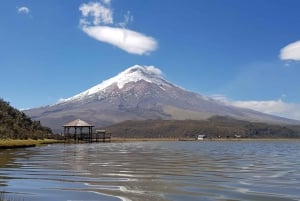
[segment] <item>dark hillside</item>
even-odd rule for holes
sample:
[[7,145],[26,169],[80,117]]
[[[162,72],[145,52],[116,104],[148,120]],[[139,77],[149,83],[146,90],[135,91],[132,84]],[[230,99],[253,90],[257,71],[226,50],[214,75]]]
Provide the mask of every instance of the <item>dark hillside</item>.
[[130,137],[134,138],[145,137],[155,138],[160,137],[166,138],[171,137],[179,138],[188,137],[193,137],[200,134],[204,134],[211,138],[223,138],[239,136],[245,138],[300,138],[300,126],[287,126],[250,122],[241,120],[237,120],[229,117],[224,117],[216,116],[206,120],[156,120],[134,121],[125,121],[125,122],[106,127],[105,129],[116,137]]
[[8,138],[13,139],[28,139],[26,138],[38,139],[43,138],[45,134],[49,134],[52,133],[51,129],[42,126],[39,121],[33,121],[24,113],[10,106],[9,103],[4,101],[5,100],[0,99],[0,139],[4,139]]

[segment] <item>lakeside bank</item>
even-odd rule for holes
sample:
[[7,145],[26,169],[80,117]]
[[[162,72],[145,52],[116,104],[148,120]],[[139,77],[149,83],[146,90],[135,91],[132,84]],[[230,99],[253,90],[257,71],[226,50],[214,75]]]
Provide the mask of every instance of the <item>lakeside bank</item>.
[[176,141],[189,141],[200,142],[219,141],[300,141],[300,138],[206,138],[202,140],[195,140],[195,138],[128,138],[116,137],[112,137],[111,140],[111,142],[158,142],[171,141],[169,142]]
[[30,139],[25,140],[17,139],[0,139],[0,149],[20,148],[32,147],[44,144],[47,144],[60,143],[64,142],[64,141],[52,139],[40,139],[36,140]]
[[[209,138],[201,140],[195,140],[195,138],[128,138],[116,137],[112,137],[110,142],[104,142],[107,143],[112,143],[133,142],[164,142],[170,141],[168,142],[185,141],[203,142],[214,141],[292,141],[300,141],[300,138],[228,138],[230,139],[222,138]],[[70,144],[75,143],[88,143],[86,142],[72,142],[63,140],[49,139],[41,139],[37,140],[29,139],[25,140],[17,139],[16,140],[10,139],[0,139],[0,150],[3,149],[22,148],[33,147],[45,144],[66,143]],[[92,142],[95,143],[104,143],[102,142]]]

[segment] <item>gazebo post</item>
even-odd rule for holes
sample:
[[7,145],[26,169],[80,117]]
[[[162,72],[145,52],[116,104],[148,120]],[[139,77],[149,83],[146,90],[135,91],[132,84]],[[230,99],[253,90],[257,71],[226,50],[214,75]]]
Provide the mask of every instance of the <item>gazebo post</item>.
[[92,127],[90,125],[89,130],[90,142],[92,142]]
[[64,138],[66,141],[66,127],[64,127]]
[[67,130],[67,135],[69,140],[70,136],[68,135],[70,135],[70,131],[68,127]]
[[80,140],[84,139],[83,138],[83,136],[82,131],[83,127],[80,127]]
[[77,127],[75,125],[74,129],[75,128],[74,140],[77,141],[78,140],[77,137]]

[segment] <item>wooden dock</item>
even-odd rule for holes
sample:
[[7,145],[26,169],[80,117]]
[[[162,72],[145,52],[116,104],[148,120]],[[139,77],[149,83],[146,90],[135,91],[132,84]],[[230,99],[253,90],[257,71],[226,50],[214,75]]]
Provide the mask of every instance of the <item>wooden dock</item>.
[[76,142],[85,142],[89,143],[100,142],[106,143],[107,142],[111,142],[111,133],[101,132],[95,132],[97,133],[93,133],[89,134],[88,133],[74,134],[69,134],[65,136],[65,140],[67,141],[74,140]]
[[[66,141],[73,140],[76,142],[80,142],[78,141],[91,143],[94,142],[111,142],[111,133],[107,133],[106,130],[97,130],[94,134],[93,129],[94,125],[89,124],[82,120],[78,119],[63,125],[64,129],[64,137]],[[71,129],[74,131],[72,134]]]

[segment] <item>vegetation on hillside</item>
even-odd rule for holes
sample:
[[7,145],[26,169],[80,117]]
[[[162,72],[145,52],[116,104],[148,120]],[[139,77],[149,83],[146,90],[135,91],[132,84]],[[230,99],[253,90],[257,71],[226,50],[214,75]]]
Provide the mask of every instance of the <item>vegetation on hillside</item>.
[[235,137],[250,138],[300,138],[300,126],[282,125],[276,125],[264,123],[258,123],[238,120],[228,117],[215,116],[207,120],[156,120],[134,121],[128,121],[110,126],[106,127],[107,131],[112,133],[114,137],[125,137],[138,138],[142,137],[155,138],[189,138],[194,137],[200,134],[204,134],[209,138],[231,138]]
[[27,138],[36,139],[41,139],[45,137],[45,135],[47,135],[52,133],[51,129],[46,127],[42,126],[39,121],[33,121],[24,113],[14,108],[7,102],[6,102],[2,99],[0,99],[0,139],[29,139]]

